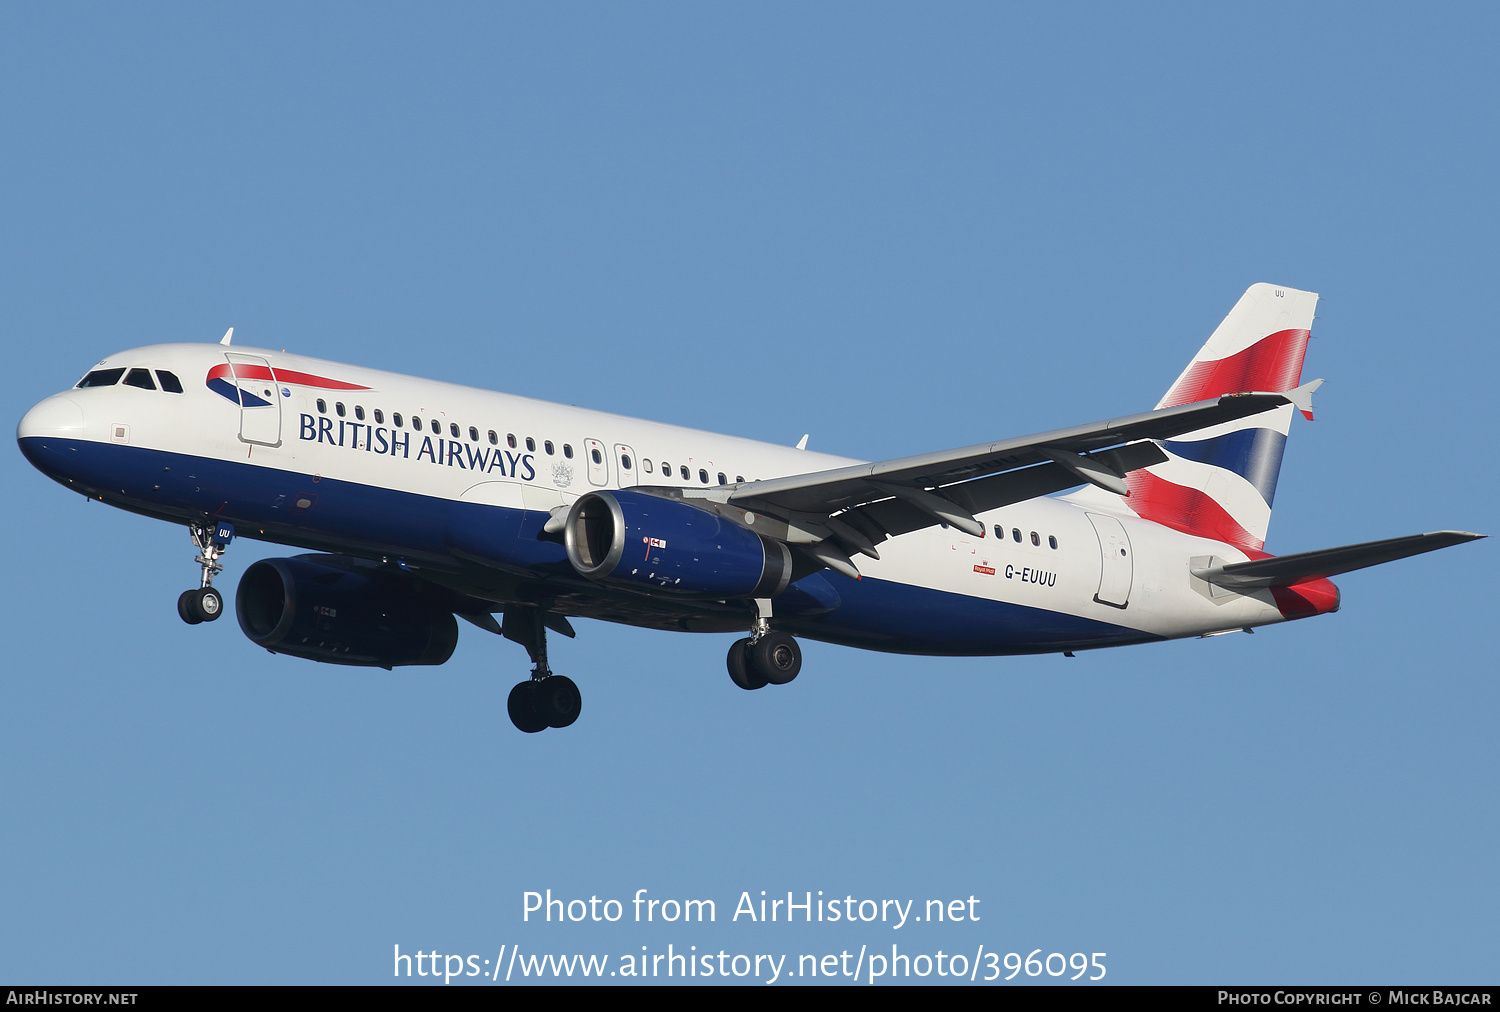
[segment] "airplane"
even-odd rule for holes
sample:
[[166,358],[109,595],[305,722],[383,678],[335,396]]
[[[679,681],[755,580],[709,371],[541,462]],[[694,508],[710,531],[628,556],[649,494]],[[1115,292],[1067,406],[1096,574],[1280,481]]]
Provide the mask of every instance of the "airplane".
[[1314,382],[1299,382],[1318,295],[1267,283],[1250,287],[1153,410],[1106,421],[873,463],[732,437],[273,351],[221,342],[146,346],[106,356],[71,389],[40,401],[18,423],[17,442],[31,464],[69,489],[118,508],[189,527],[200,585],[179,595],[178,613],[189,625],[218,619],[225,607],[214,581],[230,543],[239,536],[311,550],[251,564],[239,581],[234,609],[245,636],[271,652],[340,665],[391,667],[445,663],[457,645],[457,617],[524,646],[534,667],[507,697],[511,722],[528,734],[571,725],[582,711],[577,684],[549,668],[546,634],[575,635],[570,618],[590,618],[663,630],[739,634],[725,660],[732,681],[747,691],[792,682],[802,669],[798,637],[892,653],[960,656],[1059,653],[1233,632],[1338,611],[1341,594],[1329,577],[1483,537],[1447,530],[1275,557],[1263,551],[1281,460],[1295,411],[1311,419]]

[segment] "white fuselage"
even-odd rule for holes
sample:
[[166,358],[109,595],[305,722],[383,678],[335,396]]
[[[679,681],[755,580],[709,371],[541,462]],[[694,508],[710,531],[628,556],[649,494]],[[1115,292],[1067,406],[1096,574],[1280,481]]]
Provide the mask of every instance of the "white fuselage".
[[[846,458],[261,349],[181,344],[145,347],[112,355],[95,367],[169,371],[181,380],[182,394],[118,384],[68,391],[40,403],[20,425],[19,440],[90,445],[89,454],[123,453],[141,473],[133,485],[58,464],[37,465],[79,491],[166,519],[239,515],[240,534],[294,544],[329,546],[379,560],[395,554],[431,565],[442,563],[442,537],[417,527],[434,522],[413,512],[411,536],[401,543],[399,518],[373,516],[368,540],[344,517],[338,530],[320,527],[333,504],[318,502],[319,488],[384,490],[423,502],[446,501],[493,507],[497,523],[570,503],[586,492],[643,485],[701,487],[806,473],[856,463]],[[932,605],[912,606],[902,593],[861,604],[865,588],[828,573],[846,607],[866,611],[855,627],[842,628],[837,612],[801,626],[805,635],[907,652],[935,652],[919,629],[902,639],[906,622],[923,623],[958,599],[1009,605],[1135,631],[1137,640],[1197,635],[1283,621],[1272,594],[1217,591],[1190,575],[1192,565],[1245,560],[1243,551],[1137,518],[1118,497],[1090,489],[1069,496],[1034,499],[980,515],[984,538],[938,525],[880,543],[879,560],[859,558],[862,578],[915,592],[942,592]],[[231,360],[238,364],[264,362],[275,377],[254,393],[266,406],[243,406],[222,391],[237,379],[205,380]],[[986,648],[982,635],[954,653],[1009,653],[1058,648],[1056,635],[1031,645],[1009,634]],[[195,484],[160,468],[193,467],[209,475],[234,474],[219,504],[211,476]],[[871,641],[859,630],[885,623],[895,635],[889,642]],[[370,499],[371,509],[390,513],[392,499]],[[263,498],[246,506],[256,495],[257,475],[265,475]]]

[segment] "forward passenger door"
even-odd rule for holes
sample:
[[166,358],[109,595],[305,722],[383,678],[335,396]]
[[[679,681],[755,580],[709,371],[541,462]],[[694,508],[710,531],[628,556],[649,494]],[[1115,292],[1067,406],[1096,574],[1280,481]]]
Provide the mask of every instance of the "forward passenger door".
[[281,395],[272,369],[265,358],[234,353],[225,353],[241,403],[240,438],[244,442],[268,446],[279,446],[281,442]]

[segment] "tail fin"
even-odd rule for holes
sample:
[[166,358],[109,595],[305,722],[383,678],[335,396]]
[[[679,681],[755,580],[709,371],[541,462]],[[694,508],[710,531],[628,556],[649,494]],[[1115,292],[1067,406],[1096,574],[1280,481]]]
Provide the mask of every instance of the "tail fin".
[[[1293,406],[1287,405],[1248,418],[1190,433],[1162,443],[1169,460],[1125,476],[1130,496],[1123,503],[1141,517],[1190,533],[1221,540],[1254,554],[1263,550]],[[1165,408],[1244,391],[1287,392],[1298,386],[1318,295],[1263,283],[1248,289],[1156,407]]]

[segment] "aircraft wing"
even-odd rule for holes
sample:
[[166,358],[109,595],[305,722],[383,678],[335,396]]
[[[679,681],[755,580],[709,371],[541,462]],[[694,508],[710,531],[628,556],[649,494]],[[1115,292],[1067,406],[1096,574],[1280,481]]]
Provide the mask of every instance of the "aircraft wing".
[[1167,459],[1154,442],[1291,404],[1310,410],[1310,395],[1319,380],[1285,393],[1236,393],[1205,401],[1022,437],[945,451],[740,484],[726,489],[680,490],[681,498],[706,500],[705,507],[757,512],[774,522],[756,529],[802,548],[837,571],[858,575],[847,554],[858,551],[878,559],[877,544],[884,539],[945,522],[977,536],[984,530],[973,515],[1089,482],[1125,495],[1124,473]]
[[[1163,439],[1256,414],[1293,402],[1292,394],[1245,393],[1049,432],[939,452],[741,484],[729,497],[732,502],[754,500],[789,510],[827,514],[871,500],[885,485],[930,488],[949,485],[1053,459],[1058,455],[1076,456],[1143,439]],[[1080,477],[1072,485],[1084,483]]]

